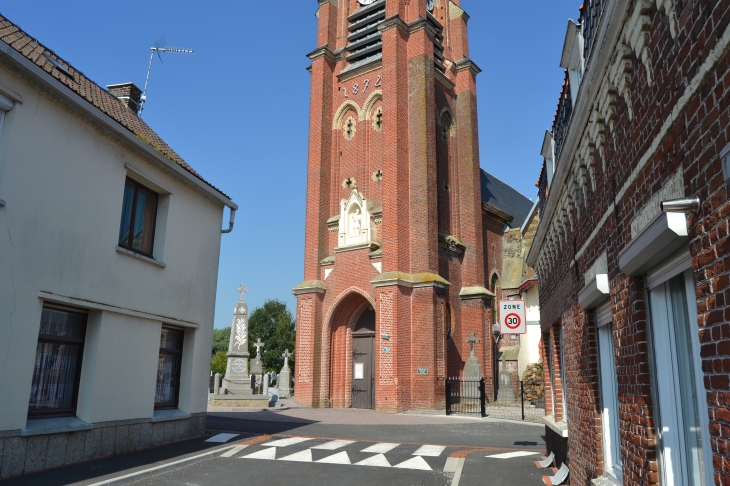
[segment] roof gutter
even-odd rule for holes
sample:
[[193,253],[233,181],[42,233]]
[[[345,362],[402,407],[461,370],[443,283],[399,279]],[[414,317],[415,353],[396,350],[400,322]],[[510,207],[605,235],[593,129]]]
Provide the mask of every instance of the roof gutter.
[[199,179],[179,165],[156,151],[149,145],[141,140],[133,133],[79,96],[38,66],[19,53],[4,42],[0,40],[0,56],[7,58],[22,70],[32,76],[62,98],[104,127],[121,136],[124,140],[137,148],[164,167],[170,170],[202,192],[221,204],[228,207],[233,211],[238,209],[238,205],[206,183]]

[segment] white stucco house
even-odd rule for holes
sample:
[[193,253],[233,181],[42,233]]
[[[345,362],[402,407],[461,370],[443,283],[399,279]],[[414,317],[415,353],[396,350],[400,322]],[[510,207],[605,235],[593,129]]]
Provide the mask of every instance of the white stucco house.
[[208,183],[136,115],[140,92],[132,83],[102,88],[0,15],[0,459],[0,479],[203,435],[221,234],[232,229],[232,217],[221,230],[226,206],[233,216],[237,207],[225,194]]

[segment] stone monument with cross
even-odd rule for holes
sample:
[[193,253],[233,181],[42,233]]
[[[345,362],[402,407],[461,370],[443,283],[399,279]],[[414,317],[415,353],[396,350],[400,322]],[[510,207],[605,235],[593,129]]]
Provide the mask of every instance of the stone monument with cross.
[[249,290],[242,284],[237,290],[240,297],[234,309],[228,353],[226,372],[218,393],[211,394],[210,401],[212,406],[226,406],[230,407],[243,406],[266,406],[269,398],[253,394],[251,387],[251,381],[248,362],[250,355],[248,348],[249,331],[248,326],[248,307],[245,301],[245,294]]
[[254,345],[257,351],[255,358],[251,362],[251,374],[256,376],[257,380],[261,378],[264,372],[263,366],[263,362],[261,354],[261,351],[265,344],[259,337]]
[[289,366],[289,359],[293,356],[287,348],[282,355],[284,359],[284,364],[279,376],[279,384],[278,384],[280,396],[286,398],[291,397],[291,370]]
[[481,366],[475,352],[475,344],[480,343],[481,339],[477,337],[475,332],[472,332],[470,336],[466,340],[467,343],[471,345],[471,351],[465,365],[465,379],[478,379],[482,378]]

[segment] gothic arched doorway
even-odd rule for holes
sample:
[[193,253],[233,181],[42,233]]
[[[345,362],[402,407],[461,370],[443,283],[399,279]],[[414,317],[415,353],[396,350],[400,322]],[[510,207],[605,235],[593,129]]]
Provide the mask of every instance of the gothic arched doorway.
[[351,289],[354,291],[344,293],[333,306],[328,323],[330,341],[329,356],[325,361],[329,366],[329,388],[327,394],[330,406],[334,408],[375,408],[375,358],[376,314],[373,307],[373,301],[363,292],[357,289]]

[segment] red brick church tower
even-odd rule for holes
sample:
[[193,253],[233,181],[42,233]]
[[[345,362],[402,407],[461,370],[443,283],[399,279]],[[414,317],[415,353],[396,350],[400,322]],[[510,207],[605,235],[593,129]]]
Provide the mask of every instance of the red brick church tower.
[[305,248],[305,281],[293,289],[298,298],[295,396],[297,403],[320,407],[374,408],[386,412],[440,408],[444,403],[444,377],[461,375],[470,349],[466,339],[473,331],[481,341],[475,348],[489,392],[492,388],[492,294],[487,288],[480,171],[477,129],[476,78],[480,70],[469,58],[466,14],[460,7],[460,0],[319,0],[317,49],[310,54],[312,75]]

